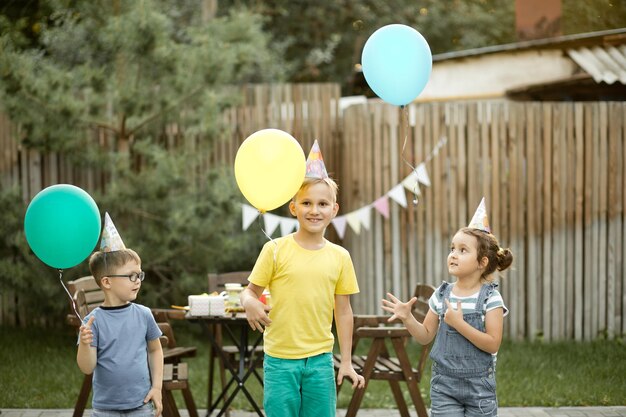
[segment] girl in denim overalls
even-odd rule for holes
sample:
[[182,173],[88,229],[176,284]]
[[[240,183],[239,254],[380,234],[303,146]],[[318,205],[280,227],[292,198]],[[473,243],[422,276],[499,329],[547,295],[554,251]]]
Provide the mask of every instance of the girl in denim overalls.
[[430,355],[433,362],[431,385],[431,416],[459,417],[464,416],[497,416],[497,407],[495,373],[495,356],[501,343],[503,328],[503,319],[506,309],[495,283],[491,282],[491,274],[497,270],[502,271],[511,265],[513,258],[510,250],[500,248],[497,240],[489,231],[472,227],[459,229],[453,239],[447,261],[449,273],[457,279],[453,284],[443,283],[432,296],[429,302],[430,308],[422,324],[417,321],[411,313],[412,306],[417,299],[413,298],[405,304],[388,292],[388,299],[382,300],[382,308],[393,314],[389,321],[400,318],[414,338],[423,345],[430,343],[436,334],[436,339]]

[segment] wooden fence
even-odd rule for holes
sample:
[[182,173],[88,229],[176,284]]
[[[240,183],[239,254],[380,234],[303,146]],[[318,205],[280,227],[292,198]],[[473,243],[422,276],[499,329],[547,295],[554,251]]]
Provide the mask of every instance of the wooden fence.
[[[622,103],[514,103],[503,101],[413,104],[409,109],[410,128],[405,130],[401,110],[382,103],[350,107],[344,115],[342,162],[343,210],[350,212],[371,203],[412,172],[403,159],[415,165],[430,157],[426,165],[432,186],[422,186],[418,204],[403,208],[394,203],[389,219],[374,213],[371,229],[358,235],[348,232],[343,244],[352,252],[363,292],[354,299],[355,311],[376,312],[382,296],[390,290],[406,299],[418,281],[435,285],[448,278],[446,260],[449,241],[458,228],[468,223],[481,198],[485,195],[491,226],[503,246],[510,247],[515,257],[513,268],[502,273],[501,290],[510,313],[505,322],[505,332],[513,338],[576,339],[593,339],[601,335],[611,337],[624,334],[626,326],[626,275],[623,263],[626,253],[626,239],[624,178],[626,153],[625,134],[626,105]],[[444,136],[448,141],[436,154],[431,153]]]
[[[349,213],[372,204],[411,173],[411,166],[424,161],[432,186],[422,186],[417,205],[412,204],[412,192],[407,192],[409,202],[406,208],[392,202],[388,219],[372,210],[369,229],[361,228],[359,235],[349,228],[341,242],[352,254],[362,292],[352,298],[356,313],[380,313],[380,299],[388,290],[406,299],[418,281],[436,285],[447,278],[446,259],[449,241],[456,230],[467,223],[483,195],[486,199],[491,224],[502,245],[510,247],[515,257],[513,268],[502,273],[501,291],[511,314],[505,320],[505,333],[514,338],[529,338],[590,340],[602,335],[610,337],[624,334],[626,327],[626,275],[623,263],[626,254],[625,137],[626,104],[618,103],[515,103],[504,101],[463,102],[410,105],[404,110],[374,100],[339,111],[339,88],[336,84],[250,85],[241,88],[242,104],[224,114],[225,136],[207,157],[207,166],[222,163],[232,164],[240,142],[256,130],[273,126],[293,134],[307,152],[314,140],[319,138],[327,167],[340,184],[340,213]],[[69,166],[60,155],[43,155],[19,146],[19,132],[5,119],[0,119],[0,185],[19,184],[26,200],[47,185],[64,181],[90,189],[106,182],[86,169]],[[181,129],[170,125],[166,134],[180,136]],[[337,239],[332,226],[328,236]]]

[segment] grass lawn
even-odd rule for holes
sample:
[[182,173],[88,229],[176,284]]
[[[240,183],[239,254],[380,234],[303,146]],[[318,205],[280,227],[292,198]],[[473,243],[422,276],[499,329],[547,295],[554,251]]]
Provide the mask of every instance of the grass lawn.
[[[624,339],[586,343],[564,342],[555,343],[504,342],[498,357],[498,397],[502,407],[524,406],[583,406],[626,405],[626,351]],[[73,408],[83,377],[75,363],[76,337],[72,329],[50,330],[30,328],[24,330],[0,326],[0,408]],[[195,401],[199,408],[206,408],[207,371],[208,367],[208,342],[201,333],[199,326],[188,323],[174,323],[179,345],[194,345],[198,347],[198,357],[189,359],[191,384]],[[362,404],[362,408],[396,408],[388,384],[383,381],[371,381]],[[343,386],[337,403],[340,408],[346,408],[351,394],[350,386]],[[428,404],[430,363],[427,368],[422,384],[422,392]],[[237,409],[249,409],[244,396],[238,396],[233,406]],[[260,398],[262,394],[261,386],[251,377],[251,389]],[[419,346],[411,342],[408,347],[409,353],[416,357]]]

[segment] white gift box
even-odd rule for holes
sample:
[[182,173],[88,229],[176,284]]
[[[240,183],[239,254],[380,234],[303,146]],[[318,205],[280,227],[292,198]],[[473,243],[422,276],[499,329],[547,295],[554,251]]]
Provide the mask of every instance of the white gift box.
[[224,297],[220,296],[194,295],[188,296],[189,314],[192,316],[220,316],[225,314],[225,306]]

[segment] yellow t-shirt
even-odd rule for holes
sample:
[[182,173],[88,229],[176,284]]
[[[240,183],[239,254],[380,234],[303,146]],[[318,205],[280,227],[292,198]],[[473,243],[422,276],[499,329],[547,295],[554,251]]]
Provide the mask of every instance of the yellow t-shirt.
[[270,356],[286,359],[299,359],[333,351],[334,338],[331,329],[333,317],[335,294],[349,295],[359,292],[356,276],[349,252],[342,247],[327,241],[321,250],[308,250],[298,245],[292,234],[265,244],[249,277],[249,281],[270,291],[272,309],[269,314],[272,324],[265,329],[264,340],[264,351]]

